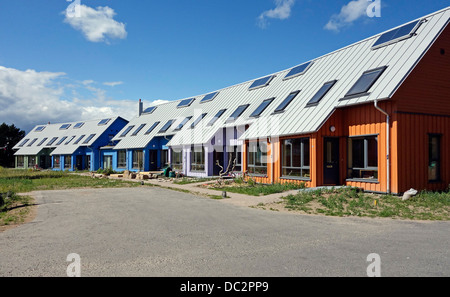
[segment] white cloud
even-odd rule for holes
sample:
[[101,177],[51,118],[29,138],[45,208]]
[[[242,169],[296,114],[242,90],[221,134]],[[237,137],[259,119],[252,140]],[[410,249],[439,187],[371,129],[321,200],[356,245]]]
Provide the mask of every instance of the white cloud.
[[295,0],[275,0],[275,5],[277,6],[273,9],[265,11],[258,17],[258,24],[261,28],[265,28],[266,27],[268,23],[267,19],[278,19],[283,20],[289,18],[291,14],[291,10],[294,4],[295,4]]
[[116,116],[120,116],[129,120],[137,115],[138,100],[115,100],[107,96],[106,90],[92,86],[93,81],[87,80],[80,82],[72,81],[63,73],[41,72],[30,70],[23,71],[11,68],[0,66],[0,121],[15,125],[23,130],[28,131],[36,125],[43,124],[48,122],[57,123],[85,120],[90,120]]
[[112,87],[123,84],[123,83],[122,81],[119,81],[115,82],[105,82],[103,83],[104,85]]
[[124,24],[113,19],[116,14],[112,8],[108,7],[102,7],[92,8],[85,5],[74,2],[75,3],[70,4],[64,13],[65,17],[64,22],[68,23],[75,29],[81,31],[88,40],[94,42],[104,42],[109,43],[108,38],[113,39],[124,39],[128,35]]
[[371,6],[371,1],[365,0],[355,0],[351,1],[342,7],[340,13],[333,15],[329,21],[325,26],[325,29],[338,32],[341,29],[352,24],[355,21],[364,16],[367,16],[367,9],[370,4]]

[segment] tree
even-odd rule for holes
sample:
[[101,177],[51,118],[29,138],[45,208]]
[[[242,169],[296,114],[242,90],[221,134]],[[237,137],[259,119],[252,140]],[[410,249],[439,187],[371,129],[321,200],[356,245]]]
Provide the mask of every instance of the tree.
[[7,167],[14,167],[14,152],[12,148],[22,139],[23,139],[25,135],[25,131],[22,130],[14,126],[14,124],[10,125],[4,123],[0,125],[0,166]]

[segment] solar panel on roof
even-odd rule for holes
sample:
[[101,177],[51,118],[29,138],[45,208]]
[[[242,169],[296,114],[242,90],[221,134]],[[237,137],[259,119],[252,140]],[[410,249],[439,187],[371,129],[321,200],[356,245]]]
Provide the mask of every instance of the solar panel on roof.
[[143,114],[150,114],[154,112],[157,107],[155,106],[150,107],[146,108],[143,112]]
[[334,85],[337,81],[338,80],[333,80],[335,81],[326,82],[306,105],[308,107],[317,105],[328,92]]
[[180,102],[177,106],[179,108],[183,107],[187,107],[190,106],[195,99],[196,98],[191,98],[189,99],[185,99]]
[[203,103],[211,101],[216,97],[219,92],[215,92],[208,94],[203,97],[203,99],[199,102],[202,103]]
[[258,88],[267,86],[274,77],[274,75],[271,75],[269,76],[255,80],[249,88],[249,90],[255,89]]
[[419,20],[412,22],[400,27],[396,29],[391,30],[381,35],[372,47],[374,49],[379,48],[383,46],[409,38],[414,34],[417,29],[419,24],[420,24],[420,20]]
[[309,62],[302,64],[291,69],[288,73],[284,78],[285,79],[292,78],[303,74],[309,69],[313,62]]
[[263,101],[258,107],[250,116],[251,117],[256,117],[260,116],[262,112],[266,109],[275,98],[271,98]]

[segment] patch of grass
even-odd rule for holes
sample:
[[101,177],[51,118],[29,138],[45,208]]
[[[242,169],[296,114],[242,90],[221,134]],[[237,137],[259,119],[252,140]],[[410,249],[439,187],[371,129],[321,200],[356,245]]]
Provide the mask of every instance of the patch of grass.
[[76,188],[91,187],[95,188],[112,187],[131,187],[138,186],[138,183],[119,180],[114,180],[98,178],[94,178],[66,172],[42,171],[14,170],[3,170],[0,173],[0,192],[6,192],[11,191],[15,193],[20,193],[29,192],[37,190],[50,190]]
[[322,189],[311,191],[302,191],[295,195],[290,195],[284,197],[285,207],[291,210],[295,210],[307,213],[315,213],[333,216],[385,217],[405,219],[428,220],[450,220],[450,194],[448,191],[439,193],[435,192],[422,192],[408,200],[404,201],[399,197],[388,195],[381,195],[366,193],[355,188],[328,189]]
[[174,182],[172,183],[182,185],[186,184],[197,183],[205,182],[215,180],[215,178],[194,178],[184,177],[180,179],[176,179],[172,181]]
[[254,196],[268,195],[276,193],[281,193],[290,190],[299,189],[303,187],[298,185],[288,183],[284,184],[248,184],[244,183],[242,184],[238,184],[231,186],[220,186],[212,187],[211,189],[236,193],[244,194]]

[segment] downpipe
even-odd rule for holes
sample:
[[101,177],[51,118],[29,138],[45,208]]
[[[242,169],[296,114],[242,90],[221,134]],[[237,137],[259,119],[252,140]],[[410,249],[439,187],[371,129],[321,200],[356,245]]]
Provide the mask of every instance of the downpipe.
[[387,169],[386,167],[387,192],[389,194],[391,193],[390,186],[390,118],[389,114],[378,106],[378,100],[374,100],[374,106],[375,108],[386,116],[386,165]]

